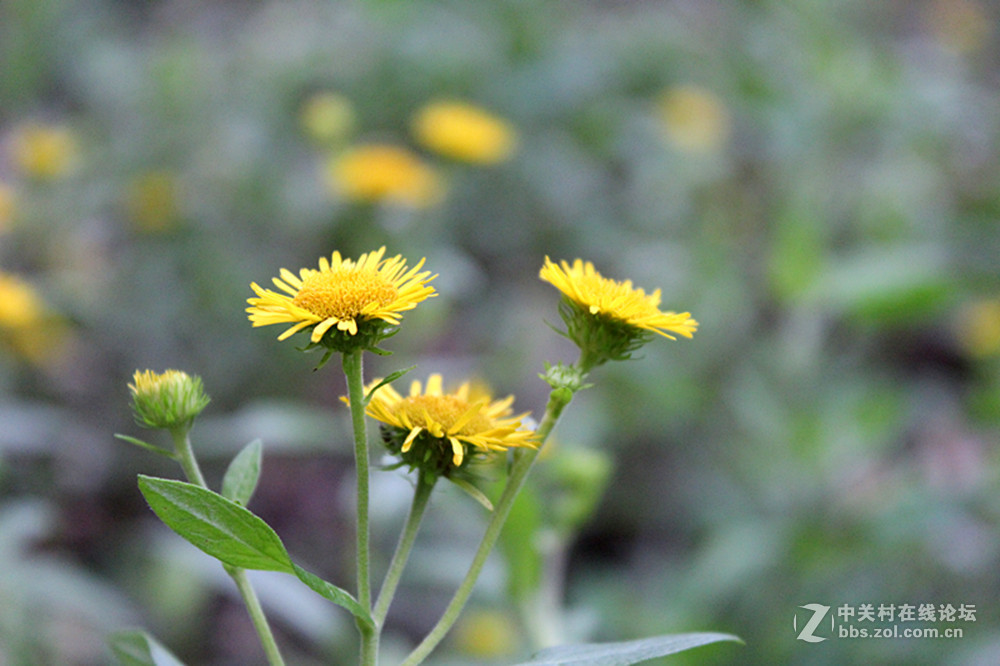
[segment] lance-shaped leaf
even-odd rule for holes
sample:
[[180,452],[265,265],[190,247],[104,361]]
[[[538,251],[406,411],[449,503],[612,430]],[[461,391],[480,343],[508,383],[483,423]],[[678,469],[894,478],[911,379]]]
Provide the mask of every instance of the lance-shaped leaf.
[[721,641],[730,641],[743,642],[738,637],[727,634],[707,632],[657,636],[625,642],[584,644],[560,646],[546,649],[536,653],[532,659],[516,666],[626,666],[655,658],[673,654],[697,647]]
[[139,475],[139,488],[157,516],[174,531],[200,549],[229,566],[246,569],[271,570],[293,574],[312,589],[331,601],[345,608],[367,625],[372,622],[370,615],[348,592],[310,573],[293,563],[277,534],[260,518],[239,504],[203,487],[180,481],[157,478]]
[[108,644],[113,654],[123,666],[184,666],[184,664],[165,647],[144,631],[136,629],[113,632],[108,638]]
[[139,475],[139,487],[150,506],[160,519],[174,531],[208,554],[231,566],[248,569],[269,570],[293,573],[293,566],[277,534],[261,519],[240,505],[209,490],[190,483]]
[[248,504],[257,485],[262,465],[262,449],[261,440],[257,439],[246,445],[233,459],[227,469],[223,478],[221,494],[226,498],[234,501],[244,506]]
[[346,591],[322,579],[299,566],[293,564],[295,575],[306,585],[325,598],[347,609],[357,618],[371,628],[374,624],[370,614]]

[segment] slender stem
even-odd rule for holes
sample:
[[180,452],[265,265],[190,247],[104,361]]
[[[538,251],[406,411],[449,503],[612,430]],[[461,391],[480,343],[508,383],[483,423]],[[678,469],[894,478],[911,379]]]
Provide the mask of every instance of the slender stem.
[[[369,456],[365,416],[363,377],[362,348],[343,353],[342,358],[343,369],[347,382],[354,441],[357,495],[357,520],[356,529],[358,602],[366,611],[371,609],[369,519]],[[368,666],[377,662],[379,632],[376,627],[369,627],[358,621],[357,625],[361,636],[361,664]]]
[[515,499],[541,449],[573,394],[567,389],[560,388],[552,391],[544,417],[536,433],[539,443],[538,448],[518,451],[507,483],[500,499],[495,507],[490,521],[466,575],[438,622],[423,640],[399,666],[413,666],[422,662],[443,639],[458,618],[472,591],[478,577],[497,540]]
[[197,461],[194,455],[189,435],[189,427],[183,427],[170,430],[170,433],[173,438],[175,451],[179,463],[180,463],[188,481],[204,488],[208,487]]
[[265,615],[255,592],[244,569],[225,567],[235,583],[243,599],[268,659],[268,663],[274,666],[282,666],[284,662]]
[[431,477],[428,481],[423,473],[418,472],[418,480],[410,510],[398,543],[378,596],[373,614],[373,618],[377,626],[381,627],[387,614],[409,556],[432,490],[438,477]]
[[[246,574],[245,570],[223,564],[224,568],[236,585],[250,616],[270,666],[284,666],[284,662],[271,629],[255,592]],[[193,452],[189,435],[189,426],[171,430],[177,457],[189,482],[208,489],[207,485]]]

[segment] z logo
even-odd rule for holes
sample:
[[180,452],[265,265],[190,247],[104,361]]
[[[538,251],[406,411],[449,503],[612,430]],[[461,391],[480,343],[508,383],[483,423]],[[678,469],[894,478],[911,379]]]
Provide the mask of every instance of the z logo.
[[[802,630],[798,634],[797,639],[813,643],[824,641],[827,638],[814,635],[813,632],[820,624],[830,609],[830,606],[812,603],[799,607],[813,612],[812,616],[806,623]],[[797,615],[793,617],[793,628],[797,631]]]

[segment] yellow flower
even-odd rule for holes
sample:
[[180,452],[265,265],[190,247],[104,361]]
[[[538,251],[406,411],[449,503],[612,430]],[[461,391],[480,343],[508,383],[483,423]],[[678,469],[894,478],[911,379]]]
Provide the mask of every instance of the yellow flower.
[[320,257],[318,270],[302,268],[298,276],[284,268],[273,282],[284,294],[262,288],[255,283],[250,285],[258,297],[247,299],[250,306],[246,310],[254,327],[276,324],[293,324],[277,338],[282,341],[300,330],[312,327],[311,342],[320,344],[328,330],[354,338],[364,327],[366,335],[374,336],[375,343],[385,325],[399,325],[402,312],[410,310],[425,299],[436,295],[434,288],[426,284],[435,278],[429,271],[420,271],[425,259],[408,269],[401,255],[384,260],[385,246],[378,250],[361,255],[357,261],[342,258],[337,250],[330,260]]
[[957,336],[960,344],[972,357],[983,358],[1000,354],[1000,299],[984,299],[968,305],[961,311],[957,320]]
[[301,125],[310,138],[321,144],[335,144],[345,138],[351,131],[355,123],[354,112],[350,103],[346,98],[338,94],[330,92],[321,92],[308,99],[302,109],[300,119]]
[[159,233],[170,230],[177,221],[179,213],[178,200],[178,182],[172,173],[164,171],[151,171],[136,177],[128,186],[126,194],[126,204],[130,218],[140,232]]
[[14,162],[23,172],[32,177],[44,180],[52,180],[67,174],[75,165],[78,150],[76,140],[71,131],[65,126],[31,123],[23,126],[17,130],[13,138],[12,149]]
[[516,145],[516,133],[508,123],[482,109],[458,101],[442,101],[426,105],[415,117],[411,126],[417,140],[426,147],[448,157],[476,164],[494,164],[507,159],[512,153]]
[[430,206],[438,202],[442,197],[444,189],[438,174],[411,152],[401,147],[382,144],[357,145],[333,157],[328,165],[327,173],[328,181],[333,190],[349,199],[368,202],[390,202],[418,208]]
[[366,408],[366,414],[383,423],[383,439],[391,451],[412,467],[446,476],[477,454],[505,451],[512,447],[535,447],[534,431],[522,429],[522,421],[527,415],[510,416],[514,396],[494,401],[488,391],[467,382],[451,393],[443,393],[441,374],[431,374],[423,388],[419,381],[412,382],[408,396],[403,397],[389,384],[377,388]]
[[587,311],[591,316],[608,318],[629,326],[658,334],[671,339],[676,339],[666,331],[690,338],[697,329],[698,323],[687,313],[664,312],[659,309],[661,294],[659,289],[647,295],[642,288],[633,288],[630,280],[620,282],[606,278],[596,271],[592,263],[576,259],[572,266],[563,260],[558,266],[546,256],[544,265],[540,272],[540,278],[556,287],[571,301]]
[[0,328],[12,330],[34,326],[44,317],[45,309],[35,290],[27,283],[16,276],[0,272]]
[[133,383],[127,385],[132,395],[132,407],[137,422],[144,427],[169,429],[186,426],[209,404],[209,397],[205,394],[201,379],[196,376],[190,376],[182,371],[168,369],[161,374],[148,370],[134,372]]
[[66,325],[60,317],[48,309],[39,295],[31,285],[16,276],[0,272],[0,337],[17,353],[32,363],[43,364],[49,360],[60,356],[65,347],[66,337]]
[[475,610],[464,616],[455,628],[455,646],[462,653],[479,660],[487,660],[512,655],[517,649],[520,638],[518,628],[509,616],[503,612],[490,610]]
[[731,128],[731,121],[727,109],[717,97],[708,91],[696,86],[678,86],[663,93],[658,101],[658,112],[666,137],[678,147],[689,152],[707,152],[715,150],[727,141]]

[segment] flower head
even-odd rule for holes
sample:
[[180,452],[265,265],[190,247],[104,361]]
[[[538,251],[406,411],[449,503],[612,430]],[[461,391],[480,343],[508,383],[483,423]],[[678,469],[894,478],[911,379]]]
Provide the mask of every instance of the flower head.
[[58,357],[65,347],[67,332],[65,320],[50,310],[34,287],[20,277],[0,271],[0,340],[20,356],[33,363],[42,364],[54,356]]
[[327,177],[331,188],[348,199],[365,202],[387,202],[415,208],[424,208],[437,203],[442,197],[444,187],[437,173],[411,152],[401,147],[381,144],[358,145],[334,156],[328,164]]
[[449,476],[472,461],[484,459],[494,452],[501,452],[513,447],[535,447],[534,431],[522,429],[522,421],[528,414],[510,416],[514,396],[495,401],[487,390],[465,382],[450,394],[443,391],[441,374],[431,374],[423,387],[419,381],[412,382],[408,396],[403,397],[389,384],[376,389],[366,408],[367,414],[382,423],[382,436],[387,448],[411,467],[442,476]]
[[76,164],[78,150],[76,139],[68,127],[57,125],[47,125],[35,123],[29,123],[19,128],[14,135],[12,148],[15,164],[28,176],[42,180],[54,180],[69,173]]
[[160,233],[172,230],[180,219],[180,189],[178,180],[175,175],[168,171],[150,171],[137,176],[128,185],[125,194],[125,203],[128,215],[137,230],[148,233]]
[[659,288],[648,295],[642,288],[634,288],[630,280],[621,282],[603,277],[591,263],[576,259],[572,265],[562,260],[558,266],[547,257],[539,277],[556,287],[563,295],[563,305],[560,312],[568,328],[567,335],[579,345],[590,368],[608,360],[624,359],[649,340],[652,333],[671,339],[676,339],[671,333],[690,338],[697,329],[698,324],[689,314],[659,310],[661,295]]
[[712,152],[725,144],[731,131],[731,122],[729,114],[725,106],[714,94],[700,87],[687,85],[669,89],[662,94],[658,101],[658,113],[666,137],[677,147],[688,152]]
[[355,115],[350,100],[336,93],[327,91],[318,93],[308,99],[302,108],[300,118],[302,127],[309,137],[321,145],[335,145],[349,135],[355,124]]
[[201,379],[196,376],[190,376],[182,371],[168,369],[161,374],[148,370],[134,372],[133,383],[128,385],[132,396],[132,406],[137,423],[142,426],[152,428],[172,429],[180,427],[189,427],[191,422],[209,404],[209,397],[205,394]]
[[293,324],[277,338],[282,341],[300,330],[311,328],[311,342],[339,351],[356,348],[373,348],[385,335],[385,327],[400,324],[402,314],[436,293],[427,283],[434,279],[427,270],[420,272],[424,259],[409,269],[401,255],[385,259],[385,246],[378,250],[363,254],[356,261],[342,258],[339,252],[334,252],[330,260],[320,257],[318,269],[302,268],[297,275],[283,268],[273,282],[285,294],[262,288],[255,283],[250,285],[258,297],[247,299],[250,306],[246,310],[254,327],[276,324]]
[[476,164],[494,164],[507,159],[515,149],[517,135],[508,123],[480,108],[462,102],[442,101],[427,105],[415,116],[412,127],[416,139],[426,147],[448,157]]

